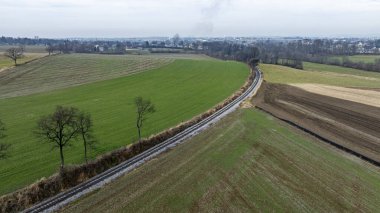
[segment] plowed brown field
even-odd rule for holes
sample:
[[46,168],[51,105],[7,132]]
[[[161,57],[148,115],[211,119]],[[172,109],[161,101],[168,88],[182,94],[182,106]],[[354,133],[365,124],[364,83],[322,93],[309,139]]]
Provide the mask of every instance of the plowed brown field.
[[313,93],[308,92],[299,88],[287,85],[264,83],[259,94],[253,101],[256,105],[278,117],[292,122],[327,139],[376,161],[380,162],[380,108],[350,101]]

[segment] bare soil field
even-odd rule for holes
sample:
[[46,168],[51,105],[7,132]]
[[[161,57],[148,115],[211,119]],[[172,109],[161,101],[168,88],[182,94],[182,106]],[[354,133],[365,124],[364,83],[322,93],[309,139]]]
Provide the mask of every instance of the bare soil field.
[[282,119],[288,120],[321,136],[338,144],[376,161],[380,161],[380,108],[355,102],[322,95],[321,94],[327,94],[327,91],[322,91],[318,94],[309,92],[305,90],[292,86],[277,84],[264,83],[258,96],[254,98],[253,102],[258,106],[263,109]]
[[291,86],[295,86],[312,93],[315,93],[321,95],[326,95],[328,96],[346,100],[364,104],[373,106],[378,107],[380,107],[380,91],[351,88],[340,87],[332,86],[317,84],[294,84]]

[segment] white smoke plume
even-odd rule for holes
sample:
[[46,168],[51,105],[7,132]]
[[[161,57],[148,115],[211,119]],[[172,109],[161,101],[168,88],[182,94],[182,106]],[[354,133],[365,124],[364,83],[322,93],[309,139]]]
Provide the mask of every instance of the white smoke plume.
[[220,13],[223,7],[224,6],[229,4],[231,0],[212,0],[210,4],[207,6],[202,8],[201,11],[201,15],[202,15],[201,19],[197,24],[195,29],[197,33],[204,34],[204,35],[211,34],[214,30],[214,20]]

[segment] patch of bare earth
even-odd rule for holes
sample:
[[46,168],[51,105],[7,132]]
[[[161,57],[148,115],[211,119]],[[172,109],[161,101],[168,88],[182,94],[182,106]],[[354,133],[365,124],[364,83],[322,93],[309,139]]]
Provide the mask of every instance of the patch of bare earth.
[[302,89],[312,93],[329,96],[346,100],[378,107],[380,107],[380,91],[368,90],[341,87],[324,85],[316,84],[294,84],[291,86],[295,86]]
[[244,109],[247,108],[251,108],[255,106],[252,104],[253,103],[248,100],[245,101],[240,104],[241,109],[242,108]]
[[[355,89],[367,90],[380,92],[380,88],[354,88]],[[378,86],[380,87],[380,85]]]
[[[331,87],[335,89],[334,91],[330,87],[318,88],[309,85],[303,86],[311,92],[293,86],[264,83],[258,95],[253,100],[256,105],[282,119],[288,120],[317,134],[374,160],[380,161],[380,108],[371,105],[376,105],[376,94],[373,94],[374,91],[355,90],[356,93],[351,89]],[[344,93],[349,100],[345,100],[335,97],[342,97]],[[353,98],[357,101],[348,101]],[[362,104],[357,102],[364,102],[368,104]],[[349,95],[350,91],[354,92]]]
[[364,80],[375,81],[380,81],[380,79],[379,78],[375,78],[371,77],[361,76],[349,74],[345,74],[330,72],[324,72],[321,74],[328,76],[345,77],[360,79]]

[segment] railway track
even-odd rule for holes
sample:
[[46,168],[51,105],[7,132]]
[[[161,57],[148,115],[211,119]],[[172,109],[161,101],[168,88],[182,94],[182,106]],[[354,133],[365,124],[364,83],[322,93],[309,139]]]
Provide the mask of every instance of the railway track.
[[130,171],[137,167],[139,165],[165,151],[172,147],[197,134],[226,115],[238,108],[240,103],[243,101],[256,91],[260,85],[262,78],[261,72],[258,69],[254,69],[255,77],[252,84],[243,94],[227,105],[210,116],[161,143],[118,165],[72,188],[53,197],[41,202],[30,208],[23,211],[28,213],[43,212],[52,212],[88,193],[93,191],[101,187],[105,184]]

